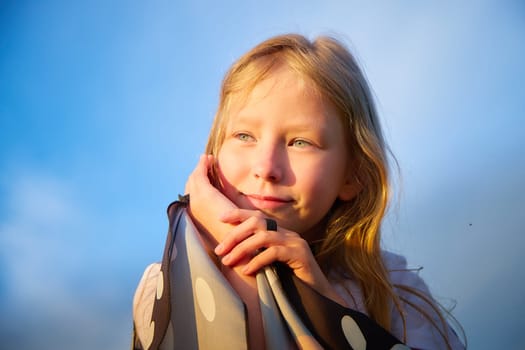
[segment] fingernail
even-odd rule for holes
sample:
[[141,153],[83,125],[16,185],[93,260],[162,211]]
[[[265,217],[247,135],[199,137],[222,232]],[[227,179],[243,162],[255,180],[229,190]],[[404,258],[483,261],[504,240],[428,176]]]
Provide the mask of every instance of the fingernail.
[[214,250],[215,254],[220,255],[222,252],[224,248],[224,246],[221,242],[219,245],[218,244]]
[[222,261],[222,263],[226,265],[227,264],[230,262],[231,258],[232,257],[228,254],[229,255],[224,256],[221,261]]

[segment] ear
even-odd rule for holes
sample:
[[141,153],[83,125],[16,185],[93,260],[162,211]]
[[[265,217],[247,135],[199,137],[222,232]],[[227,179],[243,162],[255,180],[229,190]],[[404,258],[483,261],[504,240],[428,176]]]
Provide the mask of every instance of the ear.
[[341,187],[338,194],[338,198],[343,201],[348,201],[352,199],[362,190],[363,186],[354,172],[347,177],[347,178]]

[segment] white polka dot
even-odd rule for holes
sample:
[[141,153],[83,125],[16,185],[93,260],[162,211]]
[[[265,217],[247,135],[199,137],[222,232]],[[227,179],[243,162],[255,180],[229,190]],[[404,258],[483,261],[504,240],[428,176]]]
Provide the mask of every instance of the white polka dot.
[[409,350],[411,349],[407,346],[402,344],[396,344],[389,350]]
[[366,350],[366,341],[364,336],[356,322],[349,316],[345,315],[341,320],[341,326],[344,334],[348,342],[354,350]]
[[161,299],[164,287],[163,274],[161,270],[160,273],[158,275],[157,282],[156,297],[157,299]]
[[197,277],[195,284],[195,293],[198,305],[201,311],[204,316],[209,322],[213,321],[215,317],[216,309],[214,297],[211,289],[208,284],[203,278]]
[[148,327],[144,327],[144,329],[141,335],[140,340],[143,345],[146,349],[149,348],[152,342],[154,337],[154,333],[155,323],[156,322],[152,321]]

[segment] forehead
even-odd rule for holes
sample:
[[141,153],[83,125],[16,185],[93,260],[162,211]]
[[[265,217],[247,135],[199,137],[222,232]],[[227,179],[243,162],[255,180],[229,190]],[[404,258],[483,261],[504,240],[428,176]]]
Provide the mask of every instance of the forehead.
[[284,65],[275,68],[260,81],[253,86],[248,86],[244,89],[240,89],[236,92],[231,94],[228,99],[227,123],[239,118],[245,119],[251,116],[256,116],[261,113],[286,113],[306,117],[325,117],[330,114],[338,114],[332,104],[320,94],[313,83],[307,78]]

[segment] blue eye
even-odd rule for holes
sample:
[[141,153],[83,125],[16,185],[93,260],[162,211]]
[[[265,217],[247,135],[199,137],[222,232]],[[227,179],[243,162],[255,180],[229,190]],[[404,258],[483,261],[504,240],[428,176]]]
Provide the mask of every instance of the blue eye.
[[301,139],[297,139],[292,141],[292,145],[299,148],[304,148],[312,145],[311,143],[305,140]]
[[235,135],[237,139],[238,139],[243,142],[248,142],[254,140],[254,139],[251,135],[244,133],[239,133]]

